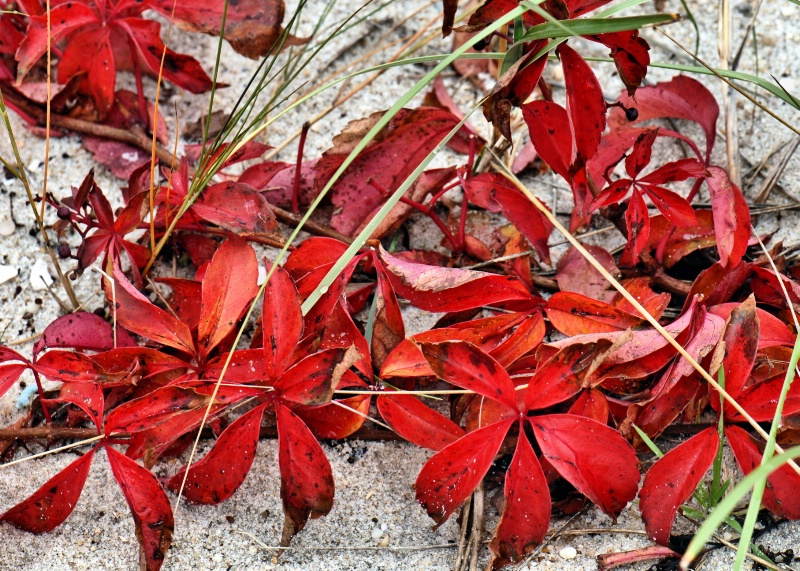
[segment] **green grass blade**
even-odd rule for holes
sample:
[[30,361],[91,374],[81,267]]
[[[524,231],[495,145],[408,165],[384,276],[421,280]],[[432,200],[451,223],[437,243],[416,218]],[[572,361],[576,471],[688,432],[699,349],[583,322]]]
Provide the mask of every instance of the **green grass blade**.
[[703,547],[712,537],[718,528],[734,510],[739,501],[743,499],[759,479],[764,478],[782,466],[789,460],[800,458],[800,446],[796,446],[779,455],[772,458],[757,468],[735,486],[708,517],[694,536],[681,560],[681,568],[687,570],[691,561],[698,556]]
[[600,17],[561,21],[557,24],[552,22],[546,22],[533,27],[526,32],[523,41],[532,41],[542,39],[601,34],[633,30],[648,26],[667,24],[677,21],[677,16],[673,14],[653,14],[651,15],[635,16],[616,18],[604,18]]
[[695,57],[699,54],[700,38],[700,33],[698,25],[696,20],[691,10],[690,9],[686,0],[680,0],[683,7],[686,12],[686,16],[692,25],[695,31],[695,40],[694,55]]

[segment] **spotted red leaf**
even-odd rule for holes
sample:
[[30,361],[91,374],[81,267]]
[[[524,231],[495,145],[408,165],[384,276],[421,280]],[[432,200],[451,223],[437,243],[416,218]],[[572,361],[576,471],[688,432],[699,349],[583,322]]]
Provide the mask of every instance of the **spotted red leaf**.
[[174,520],[171,506],[165,492],[155,476],[136,462],[106,445],[107,456],[115,479],[120,487],[134,519],[136,534],[141,550],[143,567],[148,571],[158,571],[161,567],[167,552],[171,544],[174,527]]
[[265,287],[262,309],[262,322],[264,361],[271,379],[275,379],[281,375],[288,365],[290,358],[301,338],[303,327],[303,323],[298,293],[294,283],[287,272],[282,268],[276,267]]
[[750,236],[750,211],[742,192],[729,178],[726,171],[720,167],[712,166],[707,168],[709,175],[706,180],[710,192],[717,248],[720,258],[720,263],[724,266],[737,264],[745,253]]
[[205,220],[225,229],[245,236],[262,234],[269,235],[276,231],[278,225],[274,215],[267,201],[262,194],[247,185],[234,182],[223,182],[208,187],[202,194],[202,200],[195,203],[192,207],[192,211]]
[[416,481],[416,497],[428,514],[436,523],[435,528],[445,522],[460,505],[464,502],[480,483],[488,471],[514,419],[506,419],[473,431],[444,448],[428,460],[420,472]]
[[558,174],[568,180],[570,167],[572,163],[573,147],[573,138],[568,111],[556,103],[537,100],[523,105],[522,110],[524,119],[530,132],[531,139],[537,152],[544,162]]
[[577,293],[565,292],[557,292],[548,301],[545,311],[552,324],[557,330],[566,335],[571,336],[588,333],[610,332],[640,327],[644,322],[643,318],[603,302],[594,300]]
[[564,414],[556,414],[529,418],[543,455],[564,478],[614,520],[623,509],[636,495],[640,476],[636,454],[626,440],[615,430],[590,418]]
[[305,424],[286,406],[278,403],[276,410],[278,431],[279,463],[281,478],[281,496],[286,517],[282,537],[282,545],[287,545],[293,536],[302,530],[309,518],[318,518],[328,514],[333,505],[334,483],[330,465],[321,447]]
[[94,454],[95,448],[75,460],[46,482],[35,492],[22,502],[11,508],[0,516],[0,521],[4,521],[18,528],[35,533],[42,533],[51,531],[63,522],[72,512],[79,499],[89,472]]
[[719,447],[719,437],[715,427],[704,430],[670,451],[655,463],[646,473],[640,495],[639,508],[645,523],[645,527],[650,539],[662,545],[668,545],[670,540],[670,530],[679,508],[693,493],[713,461]]
[[492,569],[498,569],[508,564],[518,562],[542,541],[548,529],[551,509],[551,500],[547,482],[541,466],[526,436],[522,432],[518,438],[515,452],[505,478],[504,492],[505,500],[503,510],[490,545],[493,556]]
[[[253,463],[258,442],[262,416],[266,406],[266,402],[247,412],[237,419],[220,434],[213,447],[202,459],[191,466],[183,490],[184,497],[192,502],[202,504],[217,504],[229,498],[243,483]],[[180,490],[186,471],[184,467],[166,482],[166,487],[174,492]]]
[[582,166],[596,154],[602,133],[605,129],[606,123],[606,105],[600,83],[588,63],[570,47],[565,42],[556,48],[562,62],[566,87],[567,101],[567,108],[572,124],[576,150],[575,162]]

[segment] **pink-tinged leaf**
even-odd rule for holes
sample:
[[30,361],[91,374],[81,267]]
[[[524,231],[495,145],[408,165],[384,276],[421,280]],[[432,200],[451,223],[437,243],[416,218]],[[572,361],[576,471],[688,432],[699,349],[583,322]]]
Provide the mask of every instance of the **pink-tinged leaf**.
[[588,390],[583,390],[568,411],[568,414],[587,417],[595,420],[603,424],[607,424],[610,410],[607,398],[600,390],[592,388]]
[[[756,355],[759,345],[760,325],[754,297],[750,296],[747,300],[733,310],[730,314],[722,339],[725,348],[722,364],[725,375],[725,391],[735,398],[740,395],[752,372],[755,363]],[[726,403],[726,409],[731,407]]]
[[265,287],[262,309],[262,322],[264,361],[271,379],[277,379],[287,367],[290,358],[301,338],[303,327],[303,320],[298,293],[293,281],[284,269],[277,267]]
[[[284,31],[281,25],[284,18],[284,1],[242,0],[229,5],[215,0],[200,0],[189,4],[175,3],[170,0],[148,0],[148,5],[169,19],[174,18],[179,27],[189,30],[219,36],[222,30],[223,12],[226,16],[225,23],[224,36],[236,52],[252,59],[258,59],[269,54],[277,47],[276,43]],[[281,44],[282,48],[303,43],[307,41],[288,34]]]
[[235,327],[239,319],[246,310],[257,293],[258,266],[254,251],[245,240],[237,237],[231,237],[220,246],[207,269],[203,280],[201,309],[198,327],[198,343],[201,355],[205,356],[223,340]]
[[377,400],[377,408],[383,419],[399,434],[404,438],[415,445],[433,450],[440,450],[456,441],[464,435],[464,430],[451,420],[422,403],[419,399],[411,395],[399,394],[395,395],[390,394],[380,396]]
[[606,105],[600,84],[592,69],[582,57],[564,42],[556,49],[561,59],[566,87],[567,101],[567,110],[571,120],[574,139],[577,153],[574,161],[582,166],[595,155],[600,141],[601,135],[606,125]]
[[[556,278],[560,292],[574,292],[593,299],[609,303],[614,296],[614,291],[603,276],[595,269],[577,249],[572,247],[559,259],[556,274]],[[613,275],[620,275],[619,271],[613,258],[605,249],[592,245],[584,244],[584,246],[601,265]]]
[[[68,35],[88,25],[92,25],[98,21],[97,15],[88,5],[78,2],[71,2],[52,7],[50,14],[50,43],[55,45]],[[39,59],[46,55],[48,38],[48,18],[43,15],[35,15],[31,14],[30,23],[16,54],[16,59],[19,65],[17,70],[19,81],[23,78]]]
[[[780,346],[791,346],[794,342],[794,337],[785,323],[763,309],[756,307],[755,311],[758,319],[760,331],[758,338],[758,350],[762,350],[769,347]],[[739,304],[732,302],[713,306],[708,309],[709,312],[727,320],[732,312]]]
[[[424,159],[460,121],[448,111],[427,107],[416,109],[402,109],[377,135],[347,168],[331,189],[333,203],[337,209],[331,220],[331,227],[349,236],[358,228],[369,214],[387,199],[382,189],[393,193]],[[366,118],[352,122],[333,141],[333,147],[325,152],[315,168],[317,175],[315,182],[317,192],[322,190],[350,153],[382,116],[384,112],[378,112]],[[371,185],[368,181],[373,181],[378,187]]]
[[548,301],[545,310],[553,326],[560,332],[568,336],[590,333],[610,332],[624,330],[630,328],[640,328],[643,324],[643,319],[606,303],[588,298],[577,293],[557,292]]
[[471,432],[441,450],[428,460],[420,472],[416,481],[416,497],[428,514],[436,523],[435,528],[445,522],[460,505],[464,502],[480,483],[490,468],[514,419],[506,419]]
[[287,545],[293,536],[302,530],[309,518],[318,518],[328,514],[333,505],[334,493],[334,483],[331,467],[321,447],[305,424],[286,406],[278,404],[276,410],[278,431],[279,463],[281,478],[281,495],[285,517],[281,545]]
[[130,331],[152,340],[190,354],[195,353],[194,342],[188,326],[165,311],[156,307],[128,281],[115,262],[113,272],[113,284],[105,277],[103,281],[107,299],[111,303],[116,302],[116,314],[117,322]]
[[147,20],[139,18],[124,18],[115,20],[114,25],[130,37],[137,52],[133,57],[138,56],[145,69],[155,76],[160,73],[162,53],[166,50],[162,72],[163,78],[180,87],[194,93],[201,93],[210,90],[213,84],[197,60],[189,56],[177,53],[165,47],[160,35],[160,24],[153,20]]
[[625,166],[628,176],[632,179],[636,179],[640,172],[650,163],[652,152],[652,146],[658,135],[659,129],[656,127],[643,130],[634,143],[631,153],[625,159]]
[[[708,160],[716,138],[716,123],[719,113],[719,106],[710,91],[698,81],[685,75],[678,75],[668,82],[659,83],[653,86],[642,87],[636,91],[635,99],[629,95],[621,95],[618,101],[627,107],[637,108],[638,117],[634,124],[657,118],[669,117],[695,121],[703,128],[706,140],[706,160]],[[613,129],[623,129],[631,125],[622,109],[613,108],[609,115],[609,126]]]
[[584,386],[586,378],[608,354],[612,342],[605,340],[601,340],[595,343],[570,345],[562,349],[539,366],[531,379],[525,392],[525,406],[527,410],[543,409],[565,401],[580,391]]
[[430,367],[439,378],[458,387],[470,390],[491,399],[504,403],[512,410],[516,411],[516,393],[513,382],[504,368],[491,357],[473,345],[461,342],[445,342],[436,344],[420,344],[419,346]]
[[529,419],[543,455],[564,478],[614,520],[636,495],[640,476],[635,452],[624,438],[616,431],[590,418],[563,414],[533,417]]
[[525,195],[505,177],[496,173],[483,173],[466,180],[464,187],[470,202],[491,212],[500,212],[519,229],[522,234],[527,238],[545,263],[550,264],[550,254],[547,242],[554,227],[549,221],[533,204]]
[[649,538],[659,544],[665,546],[669,544],[671,527],[679,508],[693,493],[713,461],[719,447],[719,437],[715,427],[706,429],[670,451],[655,463],[646,473],[640,495],[639,506]]
[[[796,494],[800,486],[800,478],[790,466],[785,464],[780,468],[773,472],[768,478],[762,501],[763,505],[775,515],[792,520],[800,519],[800,495]],[[738,464],[746,476],[761,464],[763,450],[744,429],[736,426],[730,426],[725,429],[725,433]]]
[[493,555],[492,564],[494,570],[512,563],[520,562],[537,544],[541,543],[548,529],[551,509],[551,500],[547,482],[541,466],[526,435],[521,431],[518,438],[515,452],[505,478],[504,493],[505,499],[503,511],[490,545]]
[[244,235],[251,234],[271,234],[279,228],[276,219],[268,203],[261,193],[244,184],[233,182],[223,182],[211,186],[202,193],[202,202],[197,202],[192,206],[192,210],[203,219],[229,231]]
[[[81,311],[62,316],[50,323],[34,346],[34,356],[46,348],[71,348],[79,350],[100,351],[106,351],[114,348],[114,336],[112,326],[102,318],[92,313]],[[125,331],[117,330],[117,347],[136,346],[133,340]]]
[[650,223],[649,212],[641,194],[638,190],[634,189],[631,199],[625,214],[626,223],[628,234],[628,243],[627,250],[636,264],[640,254],[645,249],[650,231]]
[[710,193],[717,246],[720,258],[720,262],[723,266],[734,265],[740,261],[746,250],[750,235],[750,211],[742,192],[729,178],[725,170],[719,167],[713,166],[707,169],[709,174],[706,180]]
[[694,211],[690,204],[682,197],[676,193],[664,188],[652,185],[641,185],[641,189],[645,192],[659,211],[674,225],[680,227],[690,227],[697,224],[697,219]]
[[602,44],[611,49],[610,55],[614,61],[620,78],[626,86],[628,95],[632,96],[643,80],[650,64],[649,45],[644,39],[639,37],[639,30],[626,31],[587,36],[587,38]]
[[4,521],[20,529],[34,533],[41,533],[50,532],[64,522],[72,512],[79,499],[89,472],[94,455],[94,448],[71,463],[46,482],[35,492],[24,501],[11,508],[0,516],[0,521]]
[[174,521],[171,505],[161,485],[151,472],[109,446],[105,446],[113,475],[119,486],[131,511],[134,520],[137,539],[140,544],[142,565],[148,571],[159,571],[172,541]]
[[515,278],[471,270],[433,266],[408,261],[398,256],[391,255],[381,248],[380,255],[389,278],[396,293],[407,299],[418,308],[434,312],[454,312],[507,301],[526,301],[533,305],[536,299],[528,291],[522,282]]
[[339,380],[334,378],[334,372],[345,356],[345,350],[338,348],[321,351],[310,355],[299,361],[286,371],[274,385],[275,390],[279,392],[283,398],[294,403],[310,406],[314,406],[329,403],[334,389],[334,383]]
[[[229,498],[243,483],[252,465],[257,447],[262,416],[266,406],[266,402],[247,412],[236,420],[222,432],[211,450],[199,461],[193,464],[189,471],[183,491],[184,497],[194,503],[215,505]],[[184,466],[180,471],[168,480],[166,487],[176,493],[180,490],[186,470]]]
[[72,37],[64,51],[58,66],[58,81],[62,84],[77,76],[84,76],[80,81],[85,90],[93,99],[101,117],[105,116],[111,108],[114,100],[116,73],[115,58],[110,39],[110,29],[104,26],[99,28],[92,28],[79,33]]
[[569,117],[567,110],[555,103],[536,100],[522,106],[523,116],[530,132],[531,139],[537,152],[544,162],[558,174],[568,180],[570,167],[572,163],[573,137]]

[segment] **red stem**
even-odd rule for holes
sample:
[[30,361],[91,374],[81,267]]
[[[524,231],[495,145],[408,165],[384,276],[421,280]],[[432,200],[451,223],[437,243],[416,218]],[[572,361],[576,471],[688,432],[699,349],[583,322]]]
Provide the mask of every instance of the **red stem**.
[[43,389],[40,378],[38,373],[35,369],[31,369],[33,373],[35,381],[37,385],[37,390],[40,401],[41,406],[45,419],[48,424],[53,423],[52,418],[45,404],[45,398]]
[[301,174],[301,170],[303,157],[303,153],[307,134],[310,128],[310,122],[305,122],[302,127],[299,141],[295,175],[294,179],[292,201],[292,214],[299,214],[299,197]]

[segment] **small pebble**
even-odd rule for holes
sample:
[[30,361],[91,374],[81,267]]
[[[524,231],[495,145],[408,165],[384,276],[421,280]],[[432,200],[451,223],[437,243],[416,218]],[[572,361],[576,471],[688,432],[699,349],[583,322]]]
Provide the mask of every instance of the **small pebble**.
[[383,531],[378,527],[376,527],[372,530],[371,535],[372,539],[377,540],[381,538],[383,534]]
[[14,233],[15,229],[15,225],[13,221],[7,218],[3,218],[5,219],[0,220],[0,235],[5,236],[9,236]]
[[378,543],[378,546],[383,547],[388,547],[390,542],[389,535],[384,535]]
[[44,290],[49,286],[53,284],[53,280],[48,269],[47,262],[43,259],[38,259],[31,268],[30,282],[33,289],[37,291]]
[[570,546],[566,546],[559,551],[559,555],[562,559],[569,560],[577,558],[577,551],[574,547]]
[[0,284],[4,283],[14,278],[18,275],[18,269],[12,266],[0,265]]

